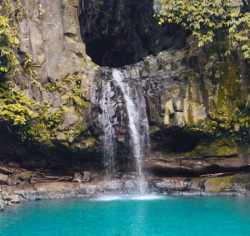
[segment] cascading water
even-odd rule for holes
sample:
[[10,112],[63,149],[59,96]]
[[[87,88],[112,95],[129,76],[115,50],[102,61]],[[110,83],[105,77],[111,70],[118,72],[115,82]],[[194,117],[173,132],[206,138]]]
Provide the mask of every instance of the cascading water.
[[109,81],[103,81],[102,84],[102,101],[101,105],[102,111],[102,127],[104,135],[103,138],[103,147],[104,163],[106,171],[106,176],[109,178],[113,177],[115,173],[116,148],[116,142],[115,138],[116,136],[116,132],[115,127],[112,121],[112,118],[110,114],[110,107],[112,106],[110,102],[111,90],[111,82]]
[[149,142],[149,129],[148,120],[146,112],[146,103],[143,95],[141,89],[137,89],[133,87],[128,83],[124,81],[124,75],[120,70],[114,69],[112,73],[113,75],[113,79],[117,84],[123,94],[124,99],[129,120],[130,140],[132,141],[130,142],[134,157],[135,158],[137,171],[139,175],[139,188],[140,194],[145,194],[145,186],[144,175],[142,167],[143,161],[147,154]]

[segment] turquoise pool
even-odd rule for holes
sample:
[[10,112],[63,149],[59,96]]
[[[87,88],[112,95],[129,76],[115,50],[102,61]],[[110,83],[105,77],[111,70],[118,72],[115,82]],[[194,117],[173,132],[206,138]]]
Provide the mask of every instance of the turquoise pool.
[[88,200],[79,199],[73,200],[62,200],[25,202],[13,208],[7,208],[4,212],[0,213],[0,236],[75,236],[79,235],[84,236],[171,236],[250,236],[250,199],[246,198],[222,197],[168,197],[146,196],[144,197],[106,197]]

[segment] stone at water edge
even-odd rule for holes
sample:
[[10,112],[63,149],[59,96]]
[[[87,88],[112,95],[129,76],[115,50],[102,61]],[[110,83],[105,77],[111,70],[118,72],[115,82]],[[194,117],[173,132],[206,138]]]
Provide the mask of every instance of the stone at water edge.
[[84,171],[83,173],[84,175],[82,181],[85,182],[89,182],[91,178],[91,172],[87,171]]
[[16,180],[9,177],[8,178],[8,179],[6,183],[8,184],[6,185],[12,186],[17,185],[18,182]]
[[73,178],[72,182],[77,182],[81,183],[82,181],[82,175],[79,173],[75,173]]
[[21,203],[20,202],[20,200],[19,195],[8,195],[10,196],[6,196],[5,195],[4,200],[11,204]]
[[3,211],[6,205],[5,201],[0,197],[0,211]]
[[8,179],[8,175],[5,175],[0,173],[0,185],[2,185],[6,184],[6,183]]

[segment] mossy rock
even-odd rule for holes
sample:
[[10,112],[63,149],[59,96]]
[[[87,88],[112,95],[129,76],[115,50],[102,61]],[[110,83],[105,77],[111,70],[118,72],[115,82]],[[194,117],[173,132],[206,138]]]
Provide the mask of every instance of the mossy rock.
[[223,139],[223,140],[216,141],[211,143],[202,143],[197,146],[192,153],[193,156],[196,157],[204,157],[202,158],[209,157],[226,157],[237,156],[238,154],[238,148],[236,143],[232,141]]
[[220,177],[212,178],[208,178],[205,183],[206,189],[206,191],[213,192],[220,192],[224,191],[221,189],[229,184],[236,183],[237,183],[237,175],[232,175],[234,176]]
[[28,182],[30,180],[31,176],[31,174],[29,173],[24,173],[20,175],[19,174],[19,178],[23,181]]
[[179,152],[167,152],[163,151],[159,153],[158,152],[157,158],[164,159],[170,159],[177,158],[185,156],[188,156],[189,153]]

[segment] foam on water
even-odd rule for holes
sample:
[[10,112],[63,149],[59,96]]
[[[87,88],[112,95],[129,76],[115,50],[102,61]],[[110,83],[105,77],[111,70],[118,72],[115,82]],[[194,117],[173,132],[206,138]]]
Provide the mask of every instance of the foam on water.
[[159,195],[155,195],[151,194],[152,195],[123,195],[119,196],[113,195],[97,197],[98,198],[88,199],[91,201],[112,201],[129,200],[139,200],[143,201],[148,200],[157,200],[169,198],[168,199],[171,197]]
[[100,197],[96,197],[98,198],[89,199],[92,201],[110,201],[121,200],[124,198],[120,196],[102,196]]
[[138,196],[133,196],[129,199],[134,200],[144,200],[142,201],[147,200],[156,200],[168,198],[166,196],[154,195],[140,195]]

